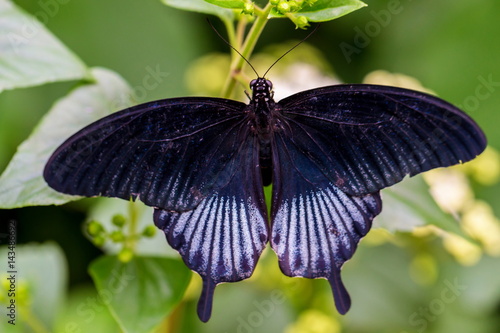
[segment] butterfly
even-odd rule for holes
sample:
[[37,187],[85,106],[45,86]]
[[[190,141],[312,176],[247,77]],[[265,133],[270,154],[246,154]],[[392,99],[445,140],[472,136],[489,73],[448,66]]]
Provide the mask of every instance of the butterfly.
[[[205,322],[210,318],[215,287],[222,282],[236,282],[250,277],[268,241],[277,255],[282,272],[290,277],[323,278],[329,280],[338,312],[345,315],[352,303],[340,275],[342,265],[353,256],[359,241],[370,229],[373,219],[381,212],[382,204],[379,191],[410,176],[438,167],[445,167],[472,160],[486,148],[486,138],[479,126],[461,110],[438,98],[421,92],[388,86],[357,84],[334,85],[300,92],[277,102],[273,101],[272,82],[260,76],[251,82],[252,95],[249,104],[228,99],[197,97],[175,98],[153,101],[114,113],[91,124],[72,136],[55,151],[45,166],[44,177],[49,186],[62,193],[84,196],[100,196],[139,200],[154,208],[154,224],[164,231],[168,243],[179,252],[187,266],[201,276],[203,285],[197,311],[200,319]],[[270,215],[266,206],[263,188],[272,184]]]

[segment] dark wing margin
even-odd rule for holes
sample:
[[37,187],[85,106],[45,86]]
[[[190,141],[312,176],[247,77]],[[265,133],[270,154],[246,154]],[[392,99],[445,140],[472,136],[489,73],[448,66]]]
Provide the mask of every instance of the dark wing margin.
[[289,139],[296,145],[296,149],[307,155],[321,172],[336,186],[350,195],[361,195],[372,193],[401,181],[407,175],[414,175],[434,168],[450,166],[471,160],[482,152],[486,145],[485,135],[473,120],[456,107],[436,97],[420,92],[399,88],[383,86],[360,85],[342,85],[320,88],[295,94],[277,103],[277,111],[281,112],[285,122],[294,125],[294,133]]
[[343,264],[353,256],[359,241],[370,229],[373,218],[381,212],[381,201],[378,192],[361,196],[353,196],[343,192],[324,176],[307,155],[300,151],[289,138],[293,131],[293,127],[288,131],[275,134],[273,145],[273,161],[274,165],[271,219],[272,223],[270,242],[278,257],[281,270],[285,275],[312,278],[326,278],[329,282],[333,292],[335,303],[339,313],[344,314],[349,310],[351,304],[349,295],[341,280],[340,271]]
[[126,200],[140,198],[146,205],[179,211],[192,209],[213,190],[227,183],[226,175],[231,173],[233,155],[236,151],[242,139],[241,123],[245,116],[243,103],[224,99],[191,97],[161,100],[140,105],[115,113],[88,126],[71,137],[56,150],[47,162],[44,172],[44,177],[49,186],[60,192],[73,195],[118,197]]
[[247,136],[247,139],[241,142],[234,159],[234,166],[228,180],[227,184],[202,200],[194,210],[181,213],[164,210],[156,209],[154,215],[155,224],[165,232],[167,240],[171,246],[179,252],[187,266],[202,276],[203,284],[202,293],[198,303],[198,315],[202,321],[207,322],[211,315],[213,294],[217,284],[225,282],[236,282],[250,277],[268,240],[267,214],[265,205],[262,179],[260,174],[258,142],[256,136]]

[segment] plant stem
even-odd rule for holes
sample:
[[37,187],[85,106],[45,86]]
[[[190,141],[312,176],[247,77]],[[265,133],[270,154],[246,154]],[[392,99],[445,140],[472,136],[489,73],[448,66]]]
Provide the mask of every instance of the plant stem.
[[241,48],[241,54],[243,57],[239,56],[233,57],[228,78],[227,79],[222,93],[222,97],[228,98],[232,95],[237,82],[236,76],[241,72],[246,63],[244,58],[249,59],[260,36],[268,20],[268,16],[272,6],[268,3],[262,10],[256,10],[255,12],[256,18]]
[[[232,45],[238,49],[241,49],[242,44],[243,45],[245,29],[248,22],[248,21],[244,15],[238,22],[237,24],[236,33],[236,42]],[[237,53],[234,57],[238,56]]]
[[136,238],[137,232],[138,222],[137,205],[132,201],[130,201],[129,204],[129,234],[127,238],[126,245],[126,247],[130,249],[134,254],[135,252],[137,241],[137,236]]
[[238,37],[236,33],[233,25],[231,21],[222,20],[226,28],[228,37],[228,42],[232,45],[238,45]]

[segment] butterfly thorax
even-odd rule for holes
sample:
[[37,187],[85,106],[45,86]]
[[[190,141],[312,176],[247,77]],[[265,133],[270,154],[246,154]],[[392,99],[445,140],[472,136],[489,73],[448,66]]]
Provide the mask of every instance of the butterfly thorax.
[[270,185],[271,181],[272,169],[271,146],[271,141],[272,129],[274,125],[273,116],[273,112],[275,105],[273,98],[272,85],[270,81],[263,78],[259,78],[249,82],[253,93],[249,106],[253,124],[252,125],[255,135],[257,135],[259,139],[259,156],[261,172],[264,186]]
[[271,130],[271,116],[275,103],[273,99],[272,84],[270,81],[263,78],[258,78],[250,82],[250,86],[252,90],[252,98],[250,102],[251,111],[254,117],[254,130],[261,140],[269,139],[269,137]]

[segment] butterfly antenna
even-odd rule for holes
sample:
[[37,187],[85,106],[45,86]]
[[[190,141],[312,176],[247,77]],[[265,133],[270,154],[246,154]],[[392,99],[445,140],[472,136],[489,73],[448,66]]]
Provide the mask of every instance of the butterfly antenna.
[[213,25],[209,19],[207,17],[207,21],[211,28],[212,28],[222,41],[223,41],[232,49],[238,54],[241,56],[254,72],[257,76],[258,77],[260,77],[258,73],[249,61],[233,46],[221,35]]
[[266,72],[265,72],[263,77],[265,77],[274,65],[289,53],[312,36],[314,34],[321,24],[318,24],[308,35],[291,48],[282,55],[270,66]]

